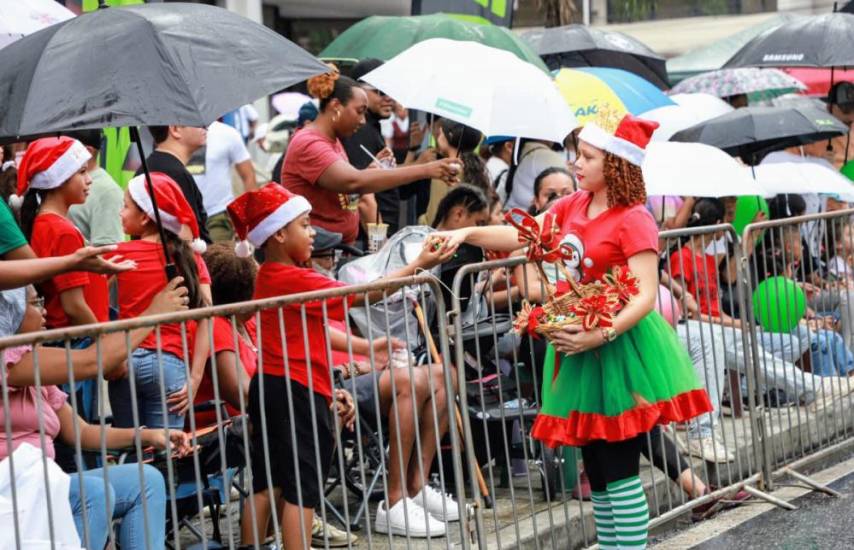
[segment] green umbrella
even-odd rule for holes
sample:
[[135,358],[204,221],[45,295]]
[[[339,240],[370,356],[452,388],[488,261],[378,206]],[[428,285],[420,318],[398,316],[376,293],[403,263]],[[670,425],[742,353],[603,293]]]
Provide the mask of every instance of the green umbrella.
[[547,72],[547,68],[538,55],[526,44],[505,27],[475,23],[444,14],[403,17],[381,16],[369,17],[355,24],[339,36],[320,53],[319,57],[329,60],[346,60],[372,58],[388,60],[417,43],[432,38],[444,38],[462,41],[472,41],[510,52]]

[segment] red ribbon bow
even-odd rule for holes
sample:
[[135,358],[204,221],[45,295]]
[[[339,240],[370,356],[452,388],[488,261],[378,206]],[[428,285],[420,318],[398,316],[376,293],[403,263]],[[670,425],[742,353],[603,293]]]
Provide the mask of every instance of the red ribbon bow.
[[606,288],[604,292],[583,298],[576,304],[572,308],[574,313],[581,319],[584,330],[590,330],[596,327],[604,328],[611,327],[613,323],[613,315],[620,305],[619,301],[615,293]]
[[559,228],[555,222],[555,216],[551,212],[545,215],[542,229],[533,216],[518,208],[514,208],[505,214],[505,220],[511,225],[517,229],[519,242],[528,246],[527,256],[530,261],[534,262],[541,261],[554,262],[559,259],[571,257],[571,252],[559,243]]
[[536,338],[537,336],[536,330],[545,313],[541,306],[532,306],[528,302],[524,302],[514,322],[514,330],[521,335],[526,332]]
[[618,266],[609,273],[604,275],[603,279],[616,295],[619,301],[623,304],[627,304],[631,298],[639,293],[639,289],[637,277],[628,270]]

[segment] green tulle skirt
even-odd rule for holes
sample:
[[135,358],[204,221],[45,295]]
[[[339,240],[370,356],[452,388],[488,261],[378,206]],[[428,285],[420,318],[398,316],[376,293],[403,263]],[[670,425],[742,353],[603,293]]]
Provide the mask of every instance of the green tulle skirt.
[[543,378],[542,407],[532,430],[532,435],[549,446],[582,446],[594,440],[621,441],[649,431],[657,424],[685,421],[712,410],[708,396],[694,370],[690,357],[681,344],[674,330],[657,312],[653,311],[641,320],[635,327],[603,346],[577,355],[565,356],[556,352],[550,344],[546,354]]

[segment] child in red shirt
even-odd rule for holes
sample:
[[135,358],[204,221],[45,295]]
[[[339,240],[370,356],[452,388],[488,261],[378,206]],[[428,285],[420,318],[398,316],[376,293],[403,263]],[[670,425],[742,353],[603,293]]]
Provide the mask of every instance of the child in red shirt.
[[[314,509],[319,504],[323,493],[317,479],[325,479],[333,455],[335,436],[329,412],[330,402],[336,407],[344,425],[351,430],[356,415],[352,398],[346,390],[333,389],[328,358],[330,354],[324,323],[326,319],[344,321],[344,298],[338,297],[267,309],[260,313],[260,362],[249,388],[249,413],[253,426],[252,442],[253,486],[258,533],[266,533],[270,509],[264,451],[268,451],[272,490],[285,501],[281,519],[285,550],[298,550],[309,546]],[[310,225],[309,214],[311,207],[306,198],[291,193],[278,185],[269,185],[246,193],[227,206],[238,237],[249,240],[238,244],[238,254],[249,255],[253,246],[263,248],[265,259],[258,272],[254,299],[263,299],[298,293],[340,288],[345,285],[304,267],[310,259],[315,232]],[[431,269],[450,255],[429,239],[418,258],[388,278],[413,275],[418,269]],[[254,544],[253,528],[247,520],[243,528],[243,544]],[[366,296],[346,296],[348,305],[359,305]],[[381,299],[381,293],[370,293],[369,299]],[[267,450],[262,431],[264,424],[266,428]]]
[[[128,376],[134,376],[139,425],[180,429],[184,427],[184,416],[189,408],[188,383],[195,394],[200,385],[209,348],[208,321],[160,325],[133,353]],[[153,204],[143,174],[131,180],[126,191],[121,215],[124,232],[139,239],[118,244],[116,253],[137,263],[137,269],[117,275],[119,319],[138,318],[148,306],[155,295],[167,285],[163,247],[154,219]],[[199,232],[196,219],[179,186],[167,174],[151,173],[152,183],[171,259],[188,290],[187,302],[191,309],[210,305],[210,276],[200,255]],[[109,392],[113,415],[113,425],[119,427],[134,427],[131,388],[129,377],[110,382]],[[187,241],[195,236],[192,249]],[[189,380],[186,365],[191,364]],[[184,354],[185,344],[190,354]],[[165,403],[161,397],[164,393],[167,397]]]
[[[83,236],[68,218],[68,207],[85,202],[91,180],[87,170],[87,162],[92,157],[81,143],[69,137],[39,139],[30,144],[22,160],[18,176],[17,194],[23,197],[21,220],[23,231],[36,255],[43,257],[62,256],[73,253],[85,245]],[[57,275],[40,285],[40,292],[45,300],[47,328],[59,328],[107,321],[109,305],[106,278],[99,274],[76,271]]]
[[[718,256],[706,254],[708,244],[723,236],[721,231],[721,235],[713,235],[706,238],[694,238],[671,255],[667,264],[672,279],[690,293],[698,303],[700,313],[714,321],[722,321],[733,322],[730,317],[722,313],[720,308]],[[719,199],[700,199],[694,206],[692,214],[687,227],[709,226],[722,223],[724,208]]]

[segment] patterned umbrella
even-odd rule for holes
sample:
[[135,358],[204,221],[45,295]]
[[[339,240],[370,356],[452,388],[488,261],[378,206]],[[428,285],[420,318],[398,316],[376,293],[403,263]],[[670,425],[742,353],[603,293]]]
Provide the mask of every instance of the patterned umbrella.
[[683,80],[672,89],[672,93],[706,93],[722,98],[743,94],[747,94],[750,102],[765,100],[781,95],[805,90],[806,86],[802,82],[778,69],[742,68],[716,70],[705,73]]

